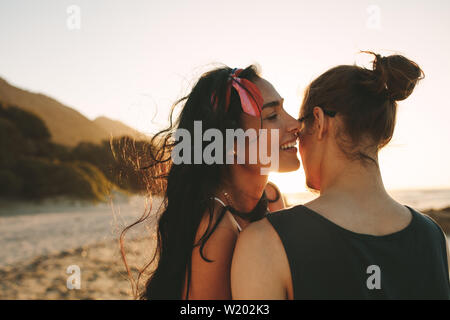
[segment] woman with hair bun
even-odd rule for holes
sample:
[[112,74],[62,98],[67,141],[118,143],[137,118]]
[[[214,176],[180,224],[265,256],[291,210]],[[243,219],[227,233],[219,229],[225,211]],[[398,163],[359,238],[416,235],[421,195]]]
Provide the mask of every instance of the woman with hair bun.
[[370,52],[374,57],[373,67],[368,69],[353,65],[341,65],[327,71],[312,82],[307,89],[300,112],[299,148],[308,187],[320,193],[319,197],[313,201],[277,212],[250,226],[240,235],[235,249],[232,267],[232,286],[233,298],[240,299],[450,299],[448,244],[444,233],[433,220],[414,209],[396,202],[385,190],[379,168],[378,151],[391,141],[394,131],[398,101],[406,99],[424,74],[416,63],[400,55],[382,56]]

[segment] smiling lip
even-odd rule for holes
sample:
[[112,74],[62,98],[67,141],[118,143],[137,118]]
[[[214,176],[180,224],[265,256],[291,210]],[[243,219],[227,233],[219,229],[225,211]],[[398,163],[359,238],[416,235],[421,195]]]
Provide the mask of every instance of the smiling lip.
[[292,140],[282,144],[280,147],[280,148],[282,151],[293,152],[295,153],[297,150],[297,148],[295,147],[297,143],[297,139],[293,139],[295,140]]
[[291,147],[287,149],[281,149],[281,150],[286,152],[295,153],[297,152],[297,148],[295,147]]

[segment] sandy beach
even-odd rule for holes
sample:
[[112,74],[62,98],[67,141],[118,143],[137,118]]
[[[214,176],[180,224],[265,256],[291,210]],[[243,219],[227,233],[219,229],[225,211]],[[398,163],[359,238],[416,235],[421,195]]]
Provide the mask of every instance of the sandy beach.
[[[120,256],[117,242],[108,242],[63,251],[55,254],[45,255],[12,266],[0,268],[0,299],[132,299],[131,287]],[[70,275],[66,272],[68,267],[74,265],[79,266],[81,271],[81,289],[68,289],[67,280]],[[134,240],[135,244],[140,241]]]
[[[140,216],[145,200],[137,198],[133,201],[116,204],[115,213],[111,214],[111,206],[106,204],[93,207],[67,209],[66,212],[52,213],[52,206],[41,208],[43,212],[22,209],[23,215],[0,215],[0,242],[2,246],[0,253],[0,299],[133,299],[131,287],[120,253],[118,238],[121,227]],[[150,259],[152,240],[150,236],[150,223],[138,227],[124,240],[128,262],[135,278],[137,274],[137,267],[141,267]],[[436,210],[429,213],[450,233],[450,208],[443,210]],[[80,289],[69,289],[67,284],[68,278],[72,275],[66,272],[69,266],[78,266],[80,270]],[[82,226],[77,226],[75,221],[83,221]],[[145,282],[145,278],[140,281],[141,287]]]
[[[4,206],[0,208],[0,243],[2,248],[0,252],[0,299],[133,299],[132,291],[120,252],[119,239],[120,233],[126,225],[136,221],[146,209],[146,199],[142,197],[135,197],[126,201],[122,200],[93,206],[77,203],[51,203],[34,206],[30,204],[24,205]],[[151,236],[155,210],[153,209],[151,217],[144,223],[136,227],[128,233],[124,241],[128,262],[136,277],[137,267],[143,266],[150,258],[152,241]],[[72,275],[66,271],[69,266],[79,266],[80,272],[81,288],[68,290],[67,279]],[[155,204],[160,204],[160,200],[156,199]]]

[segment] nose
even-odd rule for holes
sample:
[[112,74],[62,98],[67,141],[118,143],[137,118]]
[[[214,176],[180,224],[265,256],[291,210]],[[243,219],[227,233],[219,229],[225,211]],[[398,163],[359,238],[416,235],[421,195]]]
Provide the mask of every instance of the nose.
[[297,139],[300,132],[301,126],[301,125],[299,121],[288,114],[287,113],[288,118],[287,119],[287,127],[286,127],[288,132],[294,134]]

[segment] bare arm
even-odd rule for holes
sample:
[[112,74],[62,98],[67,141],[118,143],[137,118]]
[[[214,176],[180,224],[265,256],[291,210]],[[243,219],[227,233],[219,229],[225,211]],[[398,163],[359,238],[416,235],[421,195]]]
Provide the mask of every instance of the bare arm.
[[189,299],[197,300],[200,299],[211,299],[216,300],[227,299],[231,299],[230,272],[233,252],[237,237],[236,231],[228,227],[218,226],[207,242],[203,250],[203,255],[214,262],[205,261],[200,254],[200,247],[195,247],[192,254],[192,267]]

